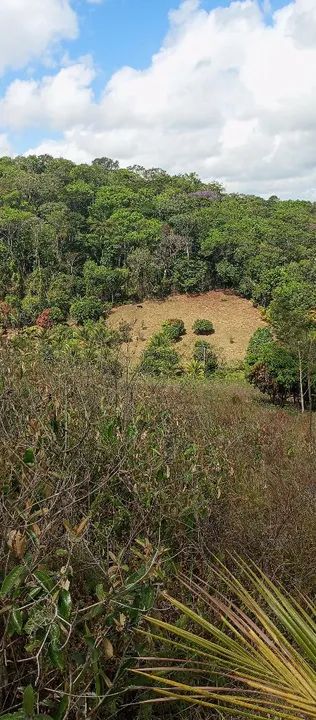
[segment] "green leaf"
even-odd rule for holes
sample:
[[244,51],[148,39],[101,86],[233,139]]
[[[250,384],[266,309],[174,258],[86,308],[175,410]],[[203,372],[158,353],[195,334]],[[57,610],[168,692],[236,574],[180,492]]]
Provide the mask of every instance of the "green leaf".
[[37,578],[40,583],[46,590],[51,591],[53,588],[55,584],[54,580],[49,573],[49,572],[43,570],[39,570],[34,573],[36,578]]
[[25,720],[25,714],[23,710],[19,710],[19,711],[1,716],[1,720]]
[[63,619],[68,620],[71,614],[72,602],[70,593],[68,590],[62,589],[59,594],[58,605],[58,610],[59,614]]
[[8,631],[11,637],[14,633],[21,634],[23,625],[23,617],[22,613],[19,609],[15,608],[13,608],[10,615]]
[[35,463],[35,455],[33,449],[30,448],[26,450],[23,457],[23,462],[26,464],[30,465]]
[[27,717],[32,717],[34,712],[35,700],[35,696],[33,688],[30,684],[24,689],[23,698],[23,709]]
[[106,594],[104,588],[103,583],[98,583],[100,584],[97,584],[95,592],[96,592],[96,595],[99,601],[101,601],[105,600]]
[[63,654],[60,648],[60,630],[59,626],[54,622],[50,631],[50,643],[48,651],[49,657],[51,661],[52,665],[60,670],[64,670],[64,661]]
[[67,712],[69,705],[69,700],[68,696],[64,696],[60,702],[56,712],[54,715],[54,720],[64,720],[64,718]]
[[26,574],[26,571],[23,565],[18,565],[13,568],[10,572],[4,579],[0,589],[0,598],[3,598],[11,593],[11,591],[18,587],[21,583]]

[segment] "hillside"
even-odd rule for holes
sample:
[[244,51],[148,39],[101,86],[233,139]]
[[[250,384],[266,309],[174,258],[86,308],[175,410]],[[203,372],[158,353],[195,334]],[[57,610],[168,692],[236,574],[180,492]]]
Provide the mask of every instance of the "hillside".
[[192,330],[192,326],[195,320],[202,318],[210,319],[214,325],[215,333],[208,338],[224,362],[230,365],[240,362],[244,359],[248,343],[256,328],[265,326],[257,309],[248,301],[231,293],[220,291],[210,291],[199,295],[172,295],[163,301],[153,300],[146,300],[139,304],[128,304],[114,308],[108,320],[109,325],[114,328],[118,328],[121,323],[128,323],[131,328],[132,339],[128,346],[124,345],[124,351],[129,357],[132,363],[137,361],[153,334],[157,333],[165,320],[176,318],[184,320],[186,330],[186,334],[177,345],[177,350],[182,358],[187,361],[192,357],[193,350],[197,337]]

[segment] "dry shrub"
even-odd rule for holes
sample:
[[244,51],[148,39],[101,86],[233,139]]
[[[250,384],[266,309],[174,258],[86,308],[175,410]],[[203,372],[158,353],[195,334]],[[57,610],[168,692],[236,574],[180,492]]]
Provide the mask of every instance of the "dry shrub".
[[[15,567],[23,568],[22,576],[3,599],[2,625],[3,643],[1,710],[20,706],[21,688],[31,682],[37,689],[42,712],[67,699],[70,720],[83,717],[85,702],[95,718],[108,717],[124,704],[120,693],[129,681],[124,674],[127,656],[143,652],[143,640],[130,633],[154,601],[157,584],[173,584],[178,569],[207,577],[212,553],[226,558],[231,551],[253,558],[271,575],[277,573],[289,587],[295,586],[306,592],[313,590],[316,563],[315,484],[316,459],[314,446],[308,441],[305,417],[261,403],[253,389],[200,382],[147,382],[138,377],[127,382],[128,372],[120,379],[83,360],[46,363],[8,347],[1,352],[1,367],[1,571],[4,578]],[[138,709],[121,709],[121,717],[138,717]],[[62,601],[68,603],[70,592],[72,605],[59,618]],[[15,629],[12,625],[12,610],[22,612]],[[38,607],[44,610],[44,617],[35,617]]]

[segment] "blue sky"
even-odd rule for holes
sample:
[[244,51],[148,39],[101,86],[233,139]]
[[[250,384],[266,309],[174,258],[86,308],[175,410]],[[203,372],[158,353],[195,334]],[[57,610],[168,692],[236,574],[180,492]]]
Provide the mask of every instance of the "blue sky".
[[[77,41],[68,44],[69,51],[72,55],[89,53],[92,51],[99,68],[99,86],[103,86],[104,82],[117,70],[123,65],[130,65],[138,69],[146,68],[150,62],[152,56],[159,48],[168,29],[168,14],[170,10],[177,8],[178,4],[177,0],[104,0],[102,4],[94,4],[88,5],[84,2],[78,0],[77,5],[80,18],[81,33]],[[230,5],[229,0],[202,0],[201,6],[207,10]],[[271,0],[271,10],[279,9],[286,4],[286,0]]]
[[219,179],[230,190],[288,197],[299,195],[316,198],[316,0],[27,0],[27,14],[24,0],[0,0],[0,154],[48,153],[68,157],[78,162],[89,162],[96,156],[105,155],[117,158],[122,165],[139,164],[164,167],[171,172],[197,172],[205,179]]

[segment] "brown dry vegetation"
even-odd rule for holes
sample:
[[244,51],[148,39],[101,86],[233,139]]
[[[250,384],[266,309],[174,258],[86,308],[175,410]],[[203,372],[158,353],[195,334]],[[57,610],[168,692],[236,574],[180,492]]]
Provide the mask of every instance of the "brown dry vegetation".
[[137,362],[151,336],[159,331],[163,322],[172,318],[178,318],[184,321],[187,333],[177,345],[177,350],[182,358],[187,362],[192,356],[194,344],[197,338],[192,331],[192,326],[195,320],[205,318],[213,322],[215,333],[211,336],[210,340],[224,362],[230,365],[236,364],[243,360],[250,337],[258,327],[263,327],[264,323],[258,310],[248,301],[229,292],[217,291],[212,291],[199,295],[173,295],[164,300],[145,300],[141,305],[131,304],[123,305],[114,309],[108,321],[111,327],[116,328],[123,322],[129,324],[132,329],[132,340],[125,352],[129,354],[132,363]]
[[[133,608],[139,601],[147,611],[154,602],[157,585],[175,590],[175,578],[179,570],[208,578],[212,552],[224,558],[233,551],[257,561],[271,576],[275,573],[288,585],[312,593],[315,589],[316,526],[315,521],[315,449],[308,440],[307,421],[298,414],[264,404],[252,388],[201,382],[153,383],[140,378],[128,384],[111,376],[109,369],[65,359],[62,363],[49,363],[7,347],[2,353],[0,486],[2,490],[0,559],[3,575],[19,565],[25,566],[25,579],[15,594],[14,607],[24,607],[25,634],[10,634],[11,596],[3,598],[0,633],[3,637],[1,711],[18,707],[21,697],[20,687],[36,680],[42,709],[47,698],[54,704],[70,686],[71,678],[78,674],[75,692],[70,702],[68,720],[80,720],[84,715],[84,694],[95,691],[95,668],[97,664],[111,681],[100,682],[99,696],[92,700],[93,717],[104,720],[116,713],[121,720],[143,718],[137,706],[124,709],[124,689],[131,679],[121,669],[126,655],[148,654],[148,648],[132,629],[142,621],[142,611],[134,618]],[[52,624],[56,593],[29,600],[38,569],[49,573],[57,593],[67,573],[73,603],[67,630],[61,636],[64,670],[51,663],[49,655],[49,643],[34,614],[39,604]],[[86,610],[98,601],[97,586],[104,586],[104,602],[96,619]],[[115,658],[109,660],[102,649],[104,637],[112,643]],[[174,717],[163,707],[148,718]],[[35,657],[28,644],[39,636]],[[146,543],[134,552],[139,537]],[[24,454],[32,448],[31,462]],[[91,645],[96,661],[91,665]]]

